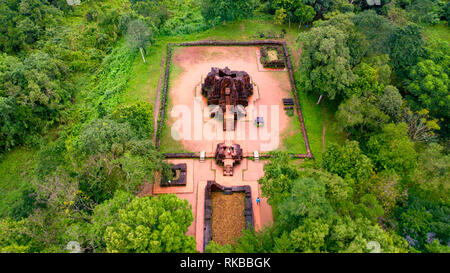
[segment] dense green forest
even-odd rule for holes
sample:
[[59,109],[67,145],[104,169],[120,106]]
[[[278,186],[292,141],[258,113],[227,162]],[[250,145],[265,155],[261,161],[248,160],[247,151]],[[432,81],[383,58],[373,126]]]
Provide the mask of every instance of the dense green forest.
[[[188,202],[173,195],[135,197],[144,181],[152,182],[156,172],[165,172],[169,167],[153,144],[155,92],[161,72],[161,62],[167,42],[193,41],[202,39],[247,40],[262,32],[287,30],[286,39],[291,52],[301,52],[294,69],[296,83],[316,160],[292,161],[285,152],[277,151],[264,167],[265,175],[259,182],[273,209],[275,223],[262,231],[246,230],[235,245],[208,244],[207,252],[369,252],[368,242],[377,241],[384,252],[450,252],[449,152],[450,118],[449,70],[450,66],[449,0],[208,0],[82,0],[80,5],[69,5],[76,1],[56,0],[0,0],[0,252],[64,252],[69,241],[79,241],[84,252],[196,252],[195,239],[185,234],[193,219]],[[316,119],[331,119],[336,127],[332,140],[323,152],[320,135],[314,136]]]

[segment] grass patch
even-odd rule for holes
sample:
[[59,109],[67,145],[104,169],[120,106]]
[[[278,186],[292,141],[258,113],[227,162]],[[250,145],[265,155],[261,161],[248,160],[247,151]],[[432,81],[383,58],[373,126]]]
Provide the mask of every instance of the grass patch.
[[441,22],[433,26],[428,26],[430,25],[423,26],[424,28],[424,35],[426,40],[430,42],[433,42],[437,40],[443,40],[447,42],[450,42],[450,28],[448,27],[446,22]]
[[0,164],[0,217],[4,217],[7,216],[12,207],[21,201],[22,190],[29,186],[30,186],[30,178],[33,174],[37,163],[37,159],[38,151],[32,150],[28,150],[22,147],[20,147],[15,149],[4,157]]
[[275,50],[269,50],[268,53],[269,61],[271,61],[278,60],[277,53]]
[[[156,99],[157,88],[161,71],[159,62],[153,62],[149,64],[143,62],[139,54],[135,59],[131,71],[131,77],[129,81],[129,85],[126,91],[123,96],[123,103],[129,105],[142,100],[147,102],[154,103]],[[163,56],[163,52],[157,52],[153,57],[160,61]]]
[[291,153],[306,154],[306,149],[302,132],[301,131],[301,126],[297,116],[296,112],[290,119],[290,126],[280,137],[282,140],[282,144],[279,150],[287,151]]
[[334,116],[336,106],[333,101],[326,101],[322,100],[321,105],[316,105],[316,96],[299,91],[299,99],[310,144],[311,151],[316,159],[320,161],[322,156],[323,148],[322,138],[323,132],[323,126],[325,122],[325,148],[330,142],[341,144],[345,141],[346,137],[344,133],[339,130],[338,125]]
[[316,159],[321,158],[322,148],[322,140],[323,120],[321,106],[316,104],[315,98],[304,92],[300,91],[298,93],[305,125],[307,132],[311,150]]

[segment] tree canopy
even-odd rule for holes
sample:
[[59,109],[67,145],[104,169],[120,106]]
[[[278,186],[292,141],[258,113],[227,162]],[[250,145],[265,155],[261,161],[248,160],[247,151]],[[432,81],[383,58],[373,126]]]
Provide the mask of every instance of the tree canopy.
[[353,82],[355,78],[350,66],[350,54],[346,42],[347,37],[344,32],[332,26],[324,26],[322,27],[314,28],[310,31],[299,35],[298,42],[302,43],[303,51],[300,65],[301,73],[300,82],[305,91],[326,95],[329,99],[334,99],[338,96],[342,96],[342,94]]
[[117,222],[106,228],[105,234],[106,252],[131,252],[150,253],[173,252],[195,252],[196,246],[194,237],[184,235],[193,219],[192,213],[188,201],[179,199],[174,195],[167,194],[156,197],[149,197],[135,198],[123,209],[118,209]]

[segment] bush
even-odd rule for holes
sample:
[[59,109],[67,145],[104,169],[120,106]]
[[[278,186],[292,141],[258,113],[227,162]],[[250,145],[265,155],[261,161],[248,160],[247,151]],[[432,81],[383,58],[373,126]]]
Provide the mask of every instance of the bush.
[[64,154],[66,153],[66,149],[65,144],[63,139],[58,139],[55,143],[51,143],[42,147],[40,151],[38,156],[39,160],[36,170],[38,176],[43,177],[55,171],[57,167],[64,163]]
[[77,150],[85,155],[92,155],[98,153],[107,153],[113,150],[118,151],[118,146],[122,146],[122,152],[126,143],[135,137],[135,135],[131,127],[128,123],[118,123],[114,120],[106,119],[97,119],[86,125],[77,140]]
[[139,101],[129,106],[122,106],[112,112],[112,119],[121,123],[128,122],[132,128],[138,136],[144,138],[150,138],[153,134],[154,123],[153,112],[153,108],[152,104],[143,101]]

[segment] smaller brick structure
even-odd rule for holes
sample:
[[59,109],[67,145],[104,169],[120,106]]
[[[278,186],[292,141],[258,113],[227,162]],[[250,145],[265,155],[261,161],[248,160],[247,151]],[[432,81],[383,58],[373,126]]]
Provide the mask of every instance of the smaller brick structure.
[[215,160],[218,165],[223,166],[224,172],[224,176],[233,176],[233,168],[240,163],[243,157],[243,153],[241,148],[239,144],[232,144],[218,143],[215,154]]
[[174,177],[171,179],[166,178],[168,177],[162,177],[160,184],[162,187],[175,186],[186,186],[186,177],[187,165],[186,163],[182,163],[180,164],[172,165],[171,168]]
[[271,45],[260,46],[260,61],[264,68],[273,68],[278,69],[285,68],[285,58],[283,50],[283,48],[279,46]]

